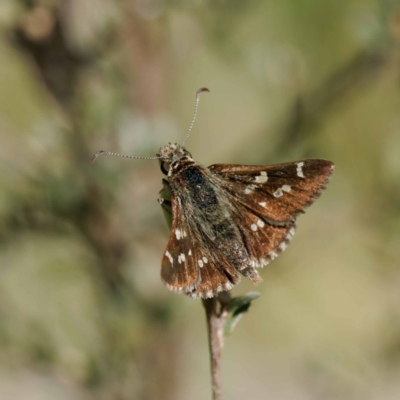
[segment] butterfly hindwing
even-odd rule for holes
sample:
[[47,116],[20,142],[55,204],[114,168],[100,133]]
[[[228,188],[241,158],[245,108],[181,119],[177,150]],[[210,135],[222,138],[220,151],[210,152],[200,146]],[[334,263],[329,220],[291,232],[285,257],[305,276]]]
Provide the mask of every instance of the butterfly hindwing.
[[291,221],[285,224],[271,224],[268,219],[263,218],[262,214],[253,212],[240,203],[234,198],[232,200],[233,218],[238,225],[240,230],[248,252],[251,259],[251,267],[255,268],[263,267],[285,250],[290,241],[294,235],[296,226],[295,222]]
[[[233,270],[233,268],[227,265],[225,261],[221,262],[216,262],[213,260],[204,259],[208,261],[205,263],[203,258],[200,270],[201,280],[193,291],[187,294],[193,298],[201,297],[199,298],[210,298],[216,295],[221,291],[224,291],[232,289],[234,285],[240,281],[240,277],[239,273]],[[231,269],[233,273],[232,275],[226,274],[226,269]]]

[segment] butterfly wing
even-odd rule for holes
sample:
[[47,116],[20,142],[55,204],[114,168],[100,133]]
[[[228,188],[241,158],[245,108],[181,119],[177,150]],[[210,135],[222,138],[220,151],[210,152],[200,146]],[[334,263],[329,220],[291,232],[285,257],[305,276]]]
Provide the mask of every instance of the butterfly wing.
[[187,293],[191,298],[210,298],[215,296],[220,292],[229,290],[240,281],[240,275],[222,256],[216,261],[213,259],[206,259],[208,263],[204,263],[204,256],[203,258],[203,262],[200,272],[201,279],[195,289]]
[[167,247],[162,260],[161,277],[165,285],[171,290],[178,293],[185,293],[194,298],[200,297],[205,298],[209,298],[214,296],[219,292],[225,290],[229,290],[240,281],[240,275],[228,262],[223,256],[219,256],[217,261],[214,254],[218,254],[218,250],[212,242],[198,234],[198,228],[190,219],[182,206],[181,198],[171,195],[172,211],[172,228]]
[[226,165],[213,165],[209,168],[211,172],[220,178],[221,184],[230,200],[233,218],[240,230],[249,255],[252,260],[252,267],[262,267],[279,255],[287,246],[295,232],[295,224],[296,216],[305,210],[321,193],[325,187],[335,166],[330,161],[315,159],[308,159],[296,162],[272,165],[260,166]]
[[285,223],[271,224],[269,219],[263,218],[262,214],[254,212],[233,198],[231,203],[233,219],[238,226],[250,259],[250,265],[239,271],[250,278],[254,268],[264,267],[272,260],[276,258],[281,252],[285,250],[295,233],[296,224],[295,221],[289,221]]
[[195,246],[195,242],[193,237],[193,233],[188,224],[186,219],[182,217],[184,215],[180,199],[173,195],[171,196],[172,212],[172,226],[170,235],[167,246],[162,260],[161,277],[165,285],[171,290],[178,293],[184,293],[193,291],[201,279],[200,277],[199,268],[197,261],[199,256],[198,251],[198,246]]
[[258,166],[232,165],[218,164],[210,166],[209,170],[220,178],[223,186],[237,201],[250,211],[263,216],[264,221],[276,226],[280,224],[295,220],[296,216],[301,213],[318,198],[324,189],[334,168],[334,164],[330,161],[319,159],[306,159],[295,162]]

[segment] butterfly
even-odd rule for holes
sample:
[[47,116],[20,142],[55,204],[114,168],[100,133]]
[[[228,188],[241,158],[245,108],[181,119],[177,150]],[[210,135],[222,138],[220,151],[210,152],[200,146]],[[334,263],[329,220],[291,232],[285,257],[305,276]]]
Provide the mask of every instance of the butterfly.
[[[252,165],[216,164],[206,167],[196,162],[184,146],[186,140],[192,128],[196,114],[200,93],[209,90],[204,88],[197,91],[195,110],[188,134],[182,145],[170,143],[160,149],[156,157],[159,161],[161,170],[167,177],[163,179],[164,191],[170,194],[170,198],[158,199],[164,210],[172,213],[172,226],[167,246],[162,258],[161,279],[168,289],[177,293],[184,293],[193,298],[212,298],[220,292],[232,289],[244,275],[257,285],[262,281],[257,269],[265,266],[285,250],[295,233],[297,216],[316,200],[325,188],[334,169],[334,164],[330,161],[319,159],[307,159],[286,163],[258,166]],[[109,154],[132,158],[145,158],[125,156],[109,152],[99,151],[92,157],[92,162],[101,154]]]

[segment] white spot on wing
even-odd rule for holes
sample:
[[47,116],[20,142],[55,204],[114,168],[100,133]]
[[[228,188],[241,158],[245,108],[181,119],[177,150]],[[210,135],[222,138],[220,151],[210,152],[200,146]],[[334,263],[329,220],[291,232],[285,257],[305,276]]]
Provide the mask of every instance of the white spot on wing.
[[296,173],[297,171],[297,176],[302,177],[300,178],[305,178],[305,176],[304,176],[302,168],[304,164],[304,162],[298,162],[300,163],[296,163],[297,167]]
[[265,207],[267,203],[265,202],[260,202],[259,204],[260,206]]
[[252,224],[251,227],[251,228],[253,231],[257,231],[258,228],[256,224]]
[[208,263],[208,259],[205,257],[202,258],[202,259],[205,265],[206,264]]
[[185,254],[181,253],[178,257],[178,261],[180,265],[182,261],[183,263],[185,260]]
[[281,197],[283,194],[283,192],[281,188],[279,188],[272,194],[276,197]]
[[198,264],[201,269],[203,266],[203,261],[202,260],[198,260]]
[[291,190],[291,186],[289,185],[283,185],[282,188],[282,190],[286,192],[290,192]]
[[259,176],[256,177],[255,181],[258,183],[264,183],[268,181],[268,177],[266,172],[264,171],[262,171]]
[[264,228],[265,223],[261,220],[260,219],[257,221],[257,225],[262,228],[263,226]]
[[188,253],[189,256],[193,255],[192,254],[191,248]]
[[246,194],[250,194],[256,187],[255,185],[248,185],[245,190],[244,193]]
[[181,230],[177,229],[176,228],[175,233],[177,240],[180,240],[181,236],[182,238],[182,234]]
[[171,267],[173,263],[173,259],[171,255],[167,250],[165,254],[169,260],[171,264]]

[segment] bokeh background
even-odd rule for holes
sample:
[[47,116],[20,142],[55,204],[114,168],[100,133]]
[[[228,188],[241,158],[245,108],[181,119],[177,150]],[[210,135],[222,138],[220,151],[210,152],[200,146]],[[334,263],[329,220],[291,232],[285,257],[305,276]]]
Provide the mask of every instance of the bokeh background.
[[[400,396],[400,3],[388,0],[246,0],[0,0],[0,399],[5,400],[128,400],[132,399],[201,400],[210,398],[209,360],[202,302],[168,292],[159,279],[160,262],[169,231],[157,201],[162,176],[157,162],[103,157],[90,166],[90,156],[100,148],[140,156],[153,156],[165,143],[183,140],[190,122],[196,89],[207,85],[212,92],[202,96],[196,125],[186,145],[197,161],[207,165],[215,163],[263,164],[313,157],[332,159],[337,167],[327,191],[300,220],[296,236],[286,252],[261,272],[265,282],[257,288],[262,294],[226,341],[223,359],[223,386],[226,399],[332,399],[393,400]],[[256,288],[244,280],[232,293],[238,296]]]

